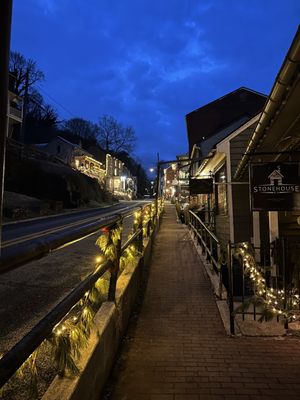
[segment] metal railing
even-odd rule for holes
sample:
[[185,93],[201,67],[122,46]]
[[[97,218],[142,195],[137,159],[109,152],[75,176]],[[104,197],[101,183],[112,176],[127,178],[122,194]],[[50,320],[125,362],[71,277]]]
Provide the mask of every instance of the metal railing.
[[[295,255],[296,248],[300,257],[300,245],[299,241],[283,238],[272,243],[261,247],[254,247],[250,242],[234,243],[228,241],[226,249],[221,249],[220,242],[216,236],[194,212],[189,211],[186,222],[194,234],[195,239],[202,249],[202,253],[211,265],[212,269],[219,277],[219,298],[222,299],[223,283],[227,292],[227,301],[229,308],[230,333],[235,335],[235,319],[236,315],[242,315],[242,321],[248,315],[259,321],[269,321],[275,318],[278,322],[282,321],[287,330],[289,322],[295,321],[300,314],[300,262]],[[290,254],[295,254],[292,260]]]
[[9,105],[8,114],[9,117],[16,117],[18,120],[22,121],[22,110],[20,110],[11,105]]
[[221,249],[219,240],[216,236],[194,212],[189,210],[188,226],[192,231],[200,246],[202,250],[202,254],[206,257],[207,261],[211,263],[213,270],[219,277],[219,297],[222,298],[222,284],[221,261]]
[[[64,299],[52,310],[20,341],[0,359],[0,388],[7,383],[10,379],[42,343],[52,334],[60,335],[62,332],[57,329],[57,325],[66,320],[75,308],[81,307],[84,299],[88,299],[90,294],[98,280],[102,278],[105,273],[110,273],[107,297],[107,301],[115,301],[116,297],[116,286],[118,277],[120,273],[120,262],[127,250],[135,245],[138,251],[139,257],[142,253],[145,239],[151,235],[157,225],[163,206],[162,201],[158,201],[159,208],[157,212],[154,203],[145,205],[134,209],[121,216],[116,216],[114,221],[108,225],[103,224],[100,228],[102,234],[114,238],[111,242],[113,249],[112,253],[102,251],[105,260],[97,263],[95,271],[93,272],[83,281]],[[130,216],[134,216],[132,233],[122,246],[122,235],[115,235],[118,229],[122,230],[122,226],[123,220]],[[71,317],[77,321],[82,317]]]
[[[290,321],[293,322],[299,314],[300,305],[299,298],[300,289],[299,284],[299,276],[291,275],[291,266],[287,267],[287,262],[288,242],[284,239],[265,247],[258,248],[247,242],[237,243],[228,242],[227,250],[228,287],[228,295],[230,318],[230,330],[233,335],[235,331],[235,315],[242,315],[243,322],[247,315],[258,321],[267,321],[275,318],[277,322],[282,321],[286,330]],[[296,272],[299,275],[299,266]],[[273,260],[271,260],[270,252],[272,254]],[[236,303],[241,303],[237,306],[236,307]]]
[[211,262],[215,272],[219,273],[220,259],[220,243],[218,239],[214,233],[210,231],[208,227],[205,224],[193,211],[189,211],[189,226],[197,237],[200,245],[206,258]]

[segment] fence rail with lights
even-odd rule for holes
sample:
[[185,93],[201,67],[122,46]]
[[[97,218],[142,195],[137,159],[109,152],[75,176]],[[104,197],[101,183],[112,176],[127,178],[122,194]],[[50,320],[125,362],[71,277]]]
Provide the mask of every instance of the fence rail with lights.
[[[113,221],[100,227],[102,233],[96,242],[101,251],[101,257],[97,259],[95,270],[78,286],[37,324],[28,334],[0,359],[0,388],[8,382],[15,373],[27,363],[32,363],[35,358],[35,353],[46,340],[53,346],[56,356],[57,372],[63,376],[65,372],[72,373],[78,372],[74,354],[79,354],[84,341],[88,340],[94,316],[104,301],[115,301],[117,280],[121,273],[126,267],[129,262],[137,263],[142,255],[145,242],[155,231],[164,204],[161,200],[157,202],[149,203],[141,207],[136,208],[121,216],[116,216]],[[133,217],[132,231],[123,245],[122,243],[122,227],[124,218]]]
[[220,242],[216,236],[194,212],[188,211],[188,224],[194,236],[195,240],[200,246],[203,254],[212,267],[212,271],[217,274],[219,281],[218,298],[222,299],[223,284],[227,292],[226,298],[229,308],[230,333],[235,334],[235,319],[237,315],[241,315],[243,321],[247,315],[255,320],[266,321],[273,319],[283,322],[286,329],[289,327],[289,323],[295,321],[300,314],[300,271],[289,258],[291,246],[300,245],[283,238],[265,248],[256,248],[250,243],[233,243],[229,241],[226,249],[221,249]]
[[283,322],[285,329],[288,329],[290,323],[295,321],[300,313],[300,303],[299,298],[300,288],[299,271],[288,264],[288,250],[290,245],[286,238],[281,238],[266,248],[258,248],[247,242],[235,243],[228,243],[227,249],[228,257],[227,265],[229,278],[229,301],[231,333],[234,333],[234,322],[235,316],[241,314],[244,321],[246,315],[251,316],[254,320],[263,321],[269,321],[274,319],[278,322]]

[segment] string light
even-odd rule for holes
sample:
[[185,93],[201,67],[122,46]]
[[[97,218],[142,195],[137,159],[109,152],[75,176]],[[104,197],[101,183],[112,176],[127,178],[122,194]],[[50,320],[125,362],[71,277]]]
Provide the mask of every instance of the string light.
[[83,310],[83,315],[87,315],[88,311],[89,310],[85,307]]
[[[282,315],[285,319],[289,320],[290,319],[294,320],[297,318],[295,314],[292,310],[286,310],[284,307],[285,299],[285,295],[284,290],[280,289],[268,288],[264,286],[266,282],[262,274],[257,266],[255,259],[253,255],[250,251],[247,243],[242,243],[237,249],[241,255],[243,260],[243,264],[245,272],[248,273],[250,278],[254,284],[255,291],[261,296],[265,296],[264,302],[269,309],[275,314]],[[292,292],[290,295],[289,303],[293,306],[299,306],[299,294]]]
[[[57,336],[67,337],[74,342],[73,346],[81,346],[80,341],[83,336],[79,333],[82,329],[82,321],[86,329],[87,324],[92,324],[93,316],[94,311],[90,308],[91,298],[91,290],[85,292],[83,298],[75,305],[72,308],[64,318],[63,321],[59,322],[53,329],[53,334]],[[105,258],[116,257],[116,252],[115,250],[121,238],[122,227],[120,224],[110,230],[106,227],[101,229],[102,233],[107,234],[100,237],[104,240],[97,240],[97,244],[100,248],[103,254],[95,258],[97,265],[103,262]],[[149,233],[148,229],[153,229],[156,221],[153,221],[153,216],[162,214],[163,206],[163,201],[160,200],[157,204],[157,215],[156,212],[156,207],[154,203],[150,204],[145,210],[134,212],[133,229],[136,233],[139,228],[139,223],[142,224],[144,238]],[[121,259],[123,264],[123,268],[136,260],[140,257],[140,252],[139,245],[134,241],[129,245],[128,250],[123,253]],[[63,346],[64,341],[59,340],[55,341],[56,345]],[[149,225],[149,221],[154,223]],[[95,288],[99,289],[95,284]]]

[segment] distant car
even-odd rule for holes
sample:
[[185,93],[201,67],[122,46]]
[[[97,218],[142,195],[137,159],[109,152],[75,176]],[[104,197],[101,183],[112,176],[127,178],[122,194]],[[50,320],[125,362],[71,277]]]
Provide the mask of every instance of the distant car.
[[150,195],[144,195],[144,199],[149,199],[150,197]]

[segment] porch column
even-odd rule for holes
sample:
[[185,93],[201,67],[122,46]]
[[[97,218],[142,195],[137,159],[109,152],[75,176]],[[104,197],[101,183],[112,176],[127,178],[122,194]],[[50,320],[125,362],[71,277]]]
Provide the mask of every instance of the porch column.
[[[268,212],[269,220],[269,238],[271,244],[275,239],[279,238],[279,229],[278,212],[276,211],[270,211]],[[276,266],[274,258],[271,251],[270,257],[271,263],[271,276],[276,277],[277,275],[277,266]]]
[[253,243],[255,250],[255,258],[258,263],[260,260],[261,249],[260,248],[261,241],[260,240],[260,214],[258,211],[254,211],[252,212],[253,228]]

